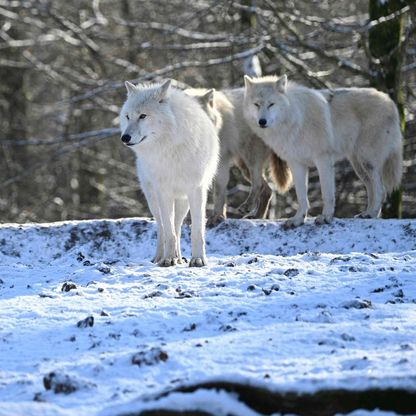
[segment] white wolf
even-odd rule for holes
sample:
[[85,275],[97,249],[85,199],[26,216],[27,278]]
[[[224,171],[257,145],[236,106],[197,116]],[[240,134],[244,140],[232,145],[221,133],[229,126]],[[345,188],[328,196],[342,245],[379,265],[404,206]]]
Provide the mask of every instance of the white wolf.
[[158,228],[157,252],[153,260],[161,266],[169,266],[182,262],[180,243],[181,225],[190,207],[192,223],[191,237],[192,243],[192,258],[189,266],[202,266],[207,264],[205,253],[205,212],[207,192],[216,170],[219,150],[219,140],[212,122],[196,100],[181,91],[170,86],[170,80],[162,84],[144,85],[136,86],[126,81],[128,96],[120,112],[121,140],[134,151],[137,157],[137,172],[150,209],[157,222]]
[[270,147],[266,145],[252,132],[244,118],[243,109],[244,88],[221,91],[211,89],[186,89],[186,93],[198,99],[217,129],[220,139],[220,160],[217,173],[214,180],[214,210],[207,223],[213,226],[222,221],[226,216],[224,208],[226,199],[226,190],[229,179],[229,171],[232,163],[237,164],[251,183],[251,189],[248,198],[238,209],[241,214],[250,218],[262,218],[266,216],[272,192],[267,182],[263,177],[263,173],[266,166],[270,165],[272,177],[279,192],[285,193],[291,182],[291,174],[286,162],[276,156]]
[[398,111],[393,101],[385,94],[374,89],[350,88],[319,92],[287,81],[286,75],[280,78],[273,76],[254,79],[245,76],[245,116],[254,132],[273,148],[277,154],[287,161],[293,175],[299,207],[294,217],[285,222],[285,227],[298,226],[304,222],[308,208],[307,190],[308,174],[308,167],[315,165],[319,174],[324,205],[322,214],[315,219],[317,223],[330,222],[333,216],[335,203],[334,162],[348,157],[357,175],[363,180],[367,190],[368,198],[368,209],[359,216],[366,217],[378,217],[385,195],[391,192],[400,184],[402,172],[402,145]]

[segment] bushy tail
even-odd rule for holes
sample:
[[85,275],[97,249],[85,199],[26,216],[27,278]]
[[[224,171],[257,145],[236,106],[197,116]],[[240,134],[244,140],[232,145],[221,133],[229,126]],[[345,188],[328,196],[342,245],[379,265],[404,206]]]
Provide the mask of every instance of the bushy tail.
[[389,194],[393,191],[398,188],[401,182],[403,166],[403,157],[402,150],[401,146],[391,153],[384,163],[383,168],[382,174],[383,180],[387,194]]
[[279,193],[284,194],[290,187],[292,183],[292,175],[290,170],[287,164],[287,162],[282,159],[274,153],[272,153],[271,162],[270,164],[271,168],[271,175],[273,180],[277,187]]

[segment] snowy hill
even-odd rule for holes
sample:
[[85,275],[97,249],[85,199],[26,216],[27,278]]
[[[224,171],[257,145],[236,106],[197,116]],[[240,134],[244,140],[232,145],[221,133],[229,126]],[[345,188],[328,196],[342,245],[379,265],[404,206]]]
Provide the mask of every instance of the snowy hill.
[[[157,414],[152,409],[167,409],[197,414],[258,415],[281,411],[303,414],[328,414],[372,405],[405,414],[416,413],[416,401],[412,402],[416,388],[416,220],[337,220],[331,225],[317,227],[309,223],[299,229],[284,231],[280,222],[229,220],[207,233],[208,267],[197,269],[183,265],[161,269],[150,262],[155,250],[156,227],[154,222],[144,219],[72,222],[38,225],[0,225],[0,415],[94,415]],[[318,403],[343,402],[341,406],[308,413],[293,404],[302,399],[304,407],[313,399]],[[184,255],[189,256],[189,227],[183,229]],[[372,392],[377,399],[369,404],[358,396],[363,391]],[[266,402],[277,402],[290,407],[266,407]],[[317,392],[328,396],[313,396]]]

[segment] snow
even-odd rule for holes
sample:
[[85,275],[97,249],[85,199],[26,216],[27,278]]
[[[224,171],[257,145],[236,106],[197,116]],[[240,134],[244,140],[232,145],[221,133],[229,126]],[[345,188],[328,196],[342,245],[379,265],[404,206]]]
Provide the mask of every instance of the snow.
[[[258,415],[237,397],[224,391],[202,388],[190,393],[171,391],[179,387],[215,381],[241,383],[281,392],[313,392],[324,389],[416,388],[416,220],[336,220],[333,224],[317,227],[311,222],[295,230],[283,231],[281,221],[229,220],[207,232],[208,268],[192,268],[182,265],[171,268],[160,268],[149,262],[155,250],[156,225],[152,220],[135,218],[122,220],[104,220],[25,225],[7,224],[0,226],[0,415],[115,415],[149,409],[203,410],[217,414]],[[190,231],[186,225],[183,231],[183,254],[189,258]],[[395,414],[375,410],[353,414]]]

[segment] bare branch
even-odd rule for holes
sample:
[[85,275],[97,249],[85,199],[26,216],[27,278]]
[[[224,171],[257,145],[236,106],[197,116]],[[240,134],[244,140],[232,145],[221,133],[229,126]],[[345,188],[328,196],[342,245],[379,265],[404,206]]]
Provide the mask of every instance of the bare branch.
[[10,60],[4,59],[0,59],[0,67],[6,67],[20,69],[25,69],[32,68],[32,65],[29,64],[24,62]]
[[106,128],[100,130],[90,131],[62,136],[52,139],[21,139],[23,140],[15,139],[0,139],[0,144],[4,146],[17,146],[40,145],[51,145],[74,142],[81,142],[85,140],[93,138],[100,139],[111,137],[121,132],[118,128]]
[[[129,80],[136,83],[150,80],[165,76],[173,71],[186,68],[206,67],[219,65],[239,60],[242,60],[258,53],[264,48],[263,42],[261,44],[253,48],[221,58],[214,58],[203,61],[187,61],[174,63],[149,73],[139,78]],[[110,83],[96,88],[85,93],[60,102],[59,104],[73,103],[85,100],[90,99],[99,94],[117,89],[124,88],[124,81],[118,81],[116,82]]]
[[[39,18],[34,18],[26,16],[22,18],[19,14],[9,11],[11,10],[4,9],[0,7],[0,14],[10,20],[14,21],[18,23],[23,23],[29,25],[29,27],[35,27],[42,30],[48,29],[48,25],[40,20]],[[78,46],[81,44],[80,41],[72,37],[67,33],[63,31],[56,28],[53,33],[69,44],[73,46]]]
[[[62,147],[55,151],[51,153],[49,160],[52,164],[56,162],[62,156],[73,152],[77,150],[82,146],[86,146],[94,142],[86,143],[86,140],[93,138],[100,140],[113,136],[120,131],[117,129],[105,129],[98,132],[89,132],[80,134],[81,137],[77,139],[75,143]],[[34,172],[46,167],[50,167],[50,164],[46,166],[43,161],[41,162],[32,164],[21,173],[2,182],[1,184],[3,187],[7,187],[17,182],[30,175]],[[105,134],[104,130],[108,130]],[[77,136],[75,135],[69,135],[72,136]]]
[[30,46],[46,44],[49,43],[58,41],[58,37],[54,35],[50,34],[44,34],[46,35],[41,35],[34,39],[14,40],[14,39],[7,41],[4,43],[0,44],[0,50],[2,49],[13,48],[25,48]]
[[328,71],[318,73],[313,71],[301,60],[292,55],[284,45],[280,44],[276,47],[269,44],[268,43],[267,48],[275,53],[278,53],[286,60],[297,68],[315,87],[320,88],[324,88],[331,89],[330,85],[322,79],[322,77],[328,75]]
[[[310,43],[304,40],[302,36],[290,25],[287,22],[282,14],[275,7],[275,15],[280,24],[293,36],[297,44],[302,47],[317,54],[319,57],[323,58],[327,61],[334,64],[338,67],[349,71],[358,75],[364,76],[366,78],[371,78],[371,72],[362,68],[358,65],[348,60],[342,59],[325,51],[318,46]],[[282,43],[277,40],[275,40],[273,44],[275,46],[279,49],[283,51]]]
[[403,66],[401,70],[404,73],[406,73],[416,69],[416,62],[413,62],[413,63]]
[[63,18],[60,14],[56,13],[52,8],[48,8],[48,15],[50,16],[58,23],[64,28],[68,30],[73,34],[75,38],[78,38],[85,47],[94,55],[99,54],[99,46],[89,38],[85,35],[84,31],[68,19]]
[[213,34],[193,31],[189,30],[173,25],[165,23],[153,22],[130,22],[114,16],[113,20],[119,24],[124,26],[133,27],[140,29],[148,29],[163,32],[168,32],[186,38],[202,41],[222,41],[226,40],[233,41],[232,35],[230,38],[230,34],[225,32],[221,33]]
[[40,71],[44,72],[51,78],[56,81],[64,84],[69,86],[73,90],[78,91],[80,90],[79,86],[72,82],[55,70],[49,65],[42,62],[28,50],[23,51],[23,57],[33,64],[36,69]]
[[[291,13],[282,10],[278,8],[278,4],[270,0],[265,1],[274,12],[279,12],[286,22],[289,21],[302,23],[308,26],[320,27],[328,31],[347,34],[367,32],[374,27],[381,24],[394,19],[410,11],[410,6],[405,6],[399,10],[394,12],[387,16],[384,16],[374,20],[363,23],[357,23],[357,21],[363,20],[357,16],[353,16],[341,18],[327,19],[316,16],[306,16],[299,11],[293,8]],[[261,9],[257,6],[249,6],[237,3],[233,3],[233,6],[237,8],[259,14],[265,17],[270,18],[273,14],[268,10]]]

